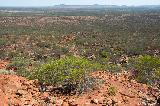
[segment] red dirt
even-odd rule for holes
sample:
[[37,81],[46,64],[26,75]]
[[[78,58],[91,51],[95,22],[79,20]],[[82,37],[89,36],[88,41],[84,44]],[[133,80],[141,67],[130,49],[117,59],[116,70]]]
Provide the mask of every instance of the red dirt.
[[[147,98],[147,99],[155,101],[155,98],[151,95],[150,90],[151,88],[144,84],[137,83],[137,82],[133,80],[129,81],[127,75],[123,74],[119,75],[113,75],[109,73],[103,72],[95,72],[91,75],[95,77],[101,78],[106,82],[99,87],[101,88],[97,88],[94,90],[80,95],[70,96],[53,96],[55,95],[48,92],[40,93],[37,87],[38,83],[36,80],[30,80],[30,81],[25,78],[14,75],[4,75],[0,74],[0,106],[9,106],[7,105],[14,106],[53,106],[53,104],[56,104],[56,106],[104,106],[110,106],[115,102],[116,102],[114,106],[143,106],[144,104],[142,100],[142,98]],[[110,96],[108,93],[108,89],[111,84],[116,90],[116,94],[114,96]],[[156,95],[156,92],[151,92]]]
[[31,80],[29,81],[26,79],[25,78],[14,75],[0,75],[0,98],[1,102],[0,106],[5,106],[3,105],[9,106],[7,105],[14,106],[22,106],[26,105],[37,106],[41,106],[41,103],[42,101],[40,97],[41,97],[41,94],[36,86],[37,82],[35,81],[31,81]]
[[6,67],[9,63],[9,61],[5,60],[0,60],[0,69],[5,69]]
[[[133,80],[130,83],[128,80],[127,76],[124,74],[118,76],[114,75],[104,72],[96,72],[91,75],[98,78],[103,78],[101,79],[105,80],[105,83],[98,89],[88,93],[86,93],[78,97],[72,97],[69,99],[67,100],[74,100],[74,104],[77,104],[81,106],[95,106],[93,105],[100,106],[111,106],[113,102],[118,102],[113,106],[141,106],[145,105],[142,102],[142,98],[146,98],[154,101],[155,99],[151,94],[150,92],[149,92],[151,88],[144,84],[137,83],[137,82]],[[116,90],[116,95],[114,96],[110,96],[108,90],[109,86],[113,86]],[[152,91],[153,94],[158,95],[158,94]],[[96,103],[91,103],[91,102],[95,102]],[[65,101],[69,102],[66,100],[65,100]]]

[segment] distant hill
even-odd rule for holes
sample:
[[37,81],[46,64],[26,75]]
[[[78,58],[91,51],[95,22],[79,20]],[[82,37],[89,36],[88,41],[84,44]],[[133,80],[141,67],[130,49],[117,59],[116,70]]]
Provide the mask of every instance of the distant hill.
[[101,5],[97,4],[91,5],[71,5],[59,4],[61,5],[57,5],[45,7],[0,7],[0,13],[38,13],[42,14],[44,13],[61,12],[69,12],[78,11],[76,10],[81,11],[95,11],[97,13],[98,13],[97,11],[102,10],[107,11],[105,10],[123,11],[134,11],[132,10],[138,11],[136,10],[142,11],[147,10],[152,11],[152,10],[156,11],[160,11],[160,5],[150,5],[134,6],[130,6],[124,5],[120,6],[116,5]]
[[0,7],[1,10],[9,10],[7,9],[12,10],[19,10],[17,9],[26,10],[24,11],[29,10],[34,10],[32,9],[38,10],[36,9],[41,10],[47,9],[60,8],[69,9],[76,8],[74,9],[89,8],[138,8],[136,7],[141,8],[152,8],[150,9],[155,8],[160,8],[160,5],[148,5],[134,6],[120,5],[122,6],[116,5],[101,5],[97,4],[91,5],[69,5],[61,4],[59,5],[48,6],[38,7]]
[[135,6],[130,6],[124,5],[120,6],[116,5],[100,5],[96,4],[92,5],[69,5],[61,4],[59,5],[54,5],[53,8],[67,8],[65,9],[70,8],[126,8],[133,7],[138,8],[136,7],[149,8],[160,8],[160,5],[149,5]]
[[107,8],[109,6],[105,5],[97,5],[99,4],[91,5],[69,5],[62,4],[58,5],[55,5],[54,8]]

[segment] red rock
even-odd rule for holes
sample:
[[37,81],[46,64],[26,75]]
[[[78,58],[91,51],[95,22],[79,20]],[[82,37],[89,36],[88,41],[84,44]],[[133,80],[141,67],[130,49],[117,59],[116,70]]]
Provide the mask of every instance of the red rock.
[[8,99],[2,90],[0,88],[0,106],[8,106],[9,100]]
[[62,106],[63,102],[63,100],[59,99],[61,100],[56,100],[56,106]]
[[73,99],[68,101],[69,106],[78,106],[78,103],[74,100],[76,99]]
[[96,104],[98,104],[98,99],[93,99],[92,98],[91,103]]
[[22,95],[24,95],[28,94],[28,91],[24,90],[19,90],[16,92]]
[[67,102],[63,102],[62,105],[63,106],[70,106]]
[[43,95],[45,97],[49,97],[49,94],[46,92],[44,92]]
[[[47,92],[43,93],[39,92],[38,88],[35,87],[37,86],[33,81],[29,81],[25,78],[14,75],[1,75],[0,73],[0,106],[8,106],[9,99],[7,98],[11,98],[10,100],[11,106],[17,105],[24,106],[24,104],[28,105],[39,106],[46,105],[42,103],[46,100],[50,100],[48,101],[54,105],[58,106],[63,106],[61,105],[68,106],[75,106],[79,105],[82,106],[87,105],[87,106],[111,104],[114,102],[118,102],[117,105],[124,106],[135,106],[143,102],[137,97],[142,96],[143,96],[149,93],[150,93],[148,89],[147,91],[148,86],[147,85],[143,85],[139,83],[129,82],[125,80],[122,84],[121,81],[112,79],[112,75],[113,77],[114,75],[106,73],[102,73],[98,74],[98,72],[94,72],[92,75],[97,78],[102,78],[102,75],[105,82],[105,83],[100,86],[100,89],[95,89],[91,92],[87,92],[82,94],[78,96],[67,96],[51,95]],[[108,95],[107,89],[111,84],[116,87],[117,91],[116,96],[112,96],[112,97]],[[15,94],[18,91],[21,95],[22,93],[22,97]],[[146,95],[149,97],[146,97],[150,99],[153,98],[149,95]],[[132,85],[129,89],[128,85]],[[90,103],[91,99],[94,102]],[[62,98],[57,100],[55,98]],[[105,96],[107,99],[104,100]],[[70,98],[69,102],[68,98]],[[102,74],[101,75],[101,76],[98,75]]]

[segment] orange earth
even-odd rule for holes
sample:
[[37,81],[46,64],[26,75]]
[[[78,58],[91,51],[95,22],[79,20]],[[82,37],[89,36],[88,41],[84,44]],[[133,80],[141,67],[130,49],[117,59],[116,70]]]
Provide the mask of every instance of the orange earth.
[[[100,78],[104,80],[104,83],[100,86],[91,91],[86,92],[80,95],[69,96],[55,95],[54,93],[48,92],[40,92],[38,88],[38,81],[36,80],[27,80],[26,78],[15,75],[6,75],[0,74],[0,106],[144,106],[148,104],[150,106],[155,106],[156,102],[155,103],[156,99],[155,97],[159,94],[159,92],[157,88],[150,87],[144,84],[138,83],[134,80],[129,80],[129,74],[127,73],[123,73],[115,75],[111,74],[111,73],[99,71],[100,72],[95,72],[90,75],[97,78]],[[5,69],[5,68],[8,63],[8,61],[1,61],[0,64],[0,69]],[[115,95],[110,95],[108,90],[110,86],[114,87],[115,89]]]

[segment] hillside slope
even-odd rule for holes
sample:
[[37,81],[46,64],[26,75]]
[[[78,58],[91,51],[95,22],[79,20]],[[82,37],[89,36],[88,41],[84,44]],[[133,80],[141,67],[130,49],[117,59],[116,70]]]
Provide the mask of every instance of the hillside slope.
[[63,105],[64,106],[95,106],[93,105],[100,106],[144,106],[146,105],[153,106],[156,104],[156,100],[155,96],[157,96],[159,92],[157,88],[152,88],[144,84],[138,83],[137,82],[133,80],[129,81],[127,75],[125,74],[114,75],[106,72],[103,72],[99,71],[101,72],[96,72],[92,73],[92,76],[103,79],[104,83],[98,88],[96,88],[92,91],[86,92],[80,95],[69,96],[55,95],[54,93],[46,92],[39,92],[38,86],[38,82],[35,80],[30,80],[30,81],[25,78],[14,75],[4,75],[0,74],[0,106],[9,106],[7,105],[14,106],[29,106],[27,105],[34,106],[52,106],[54,105],[59,106]]

